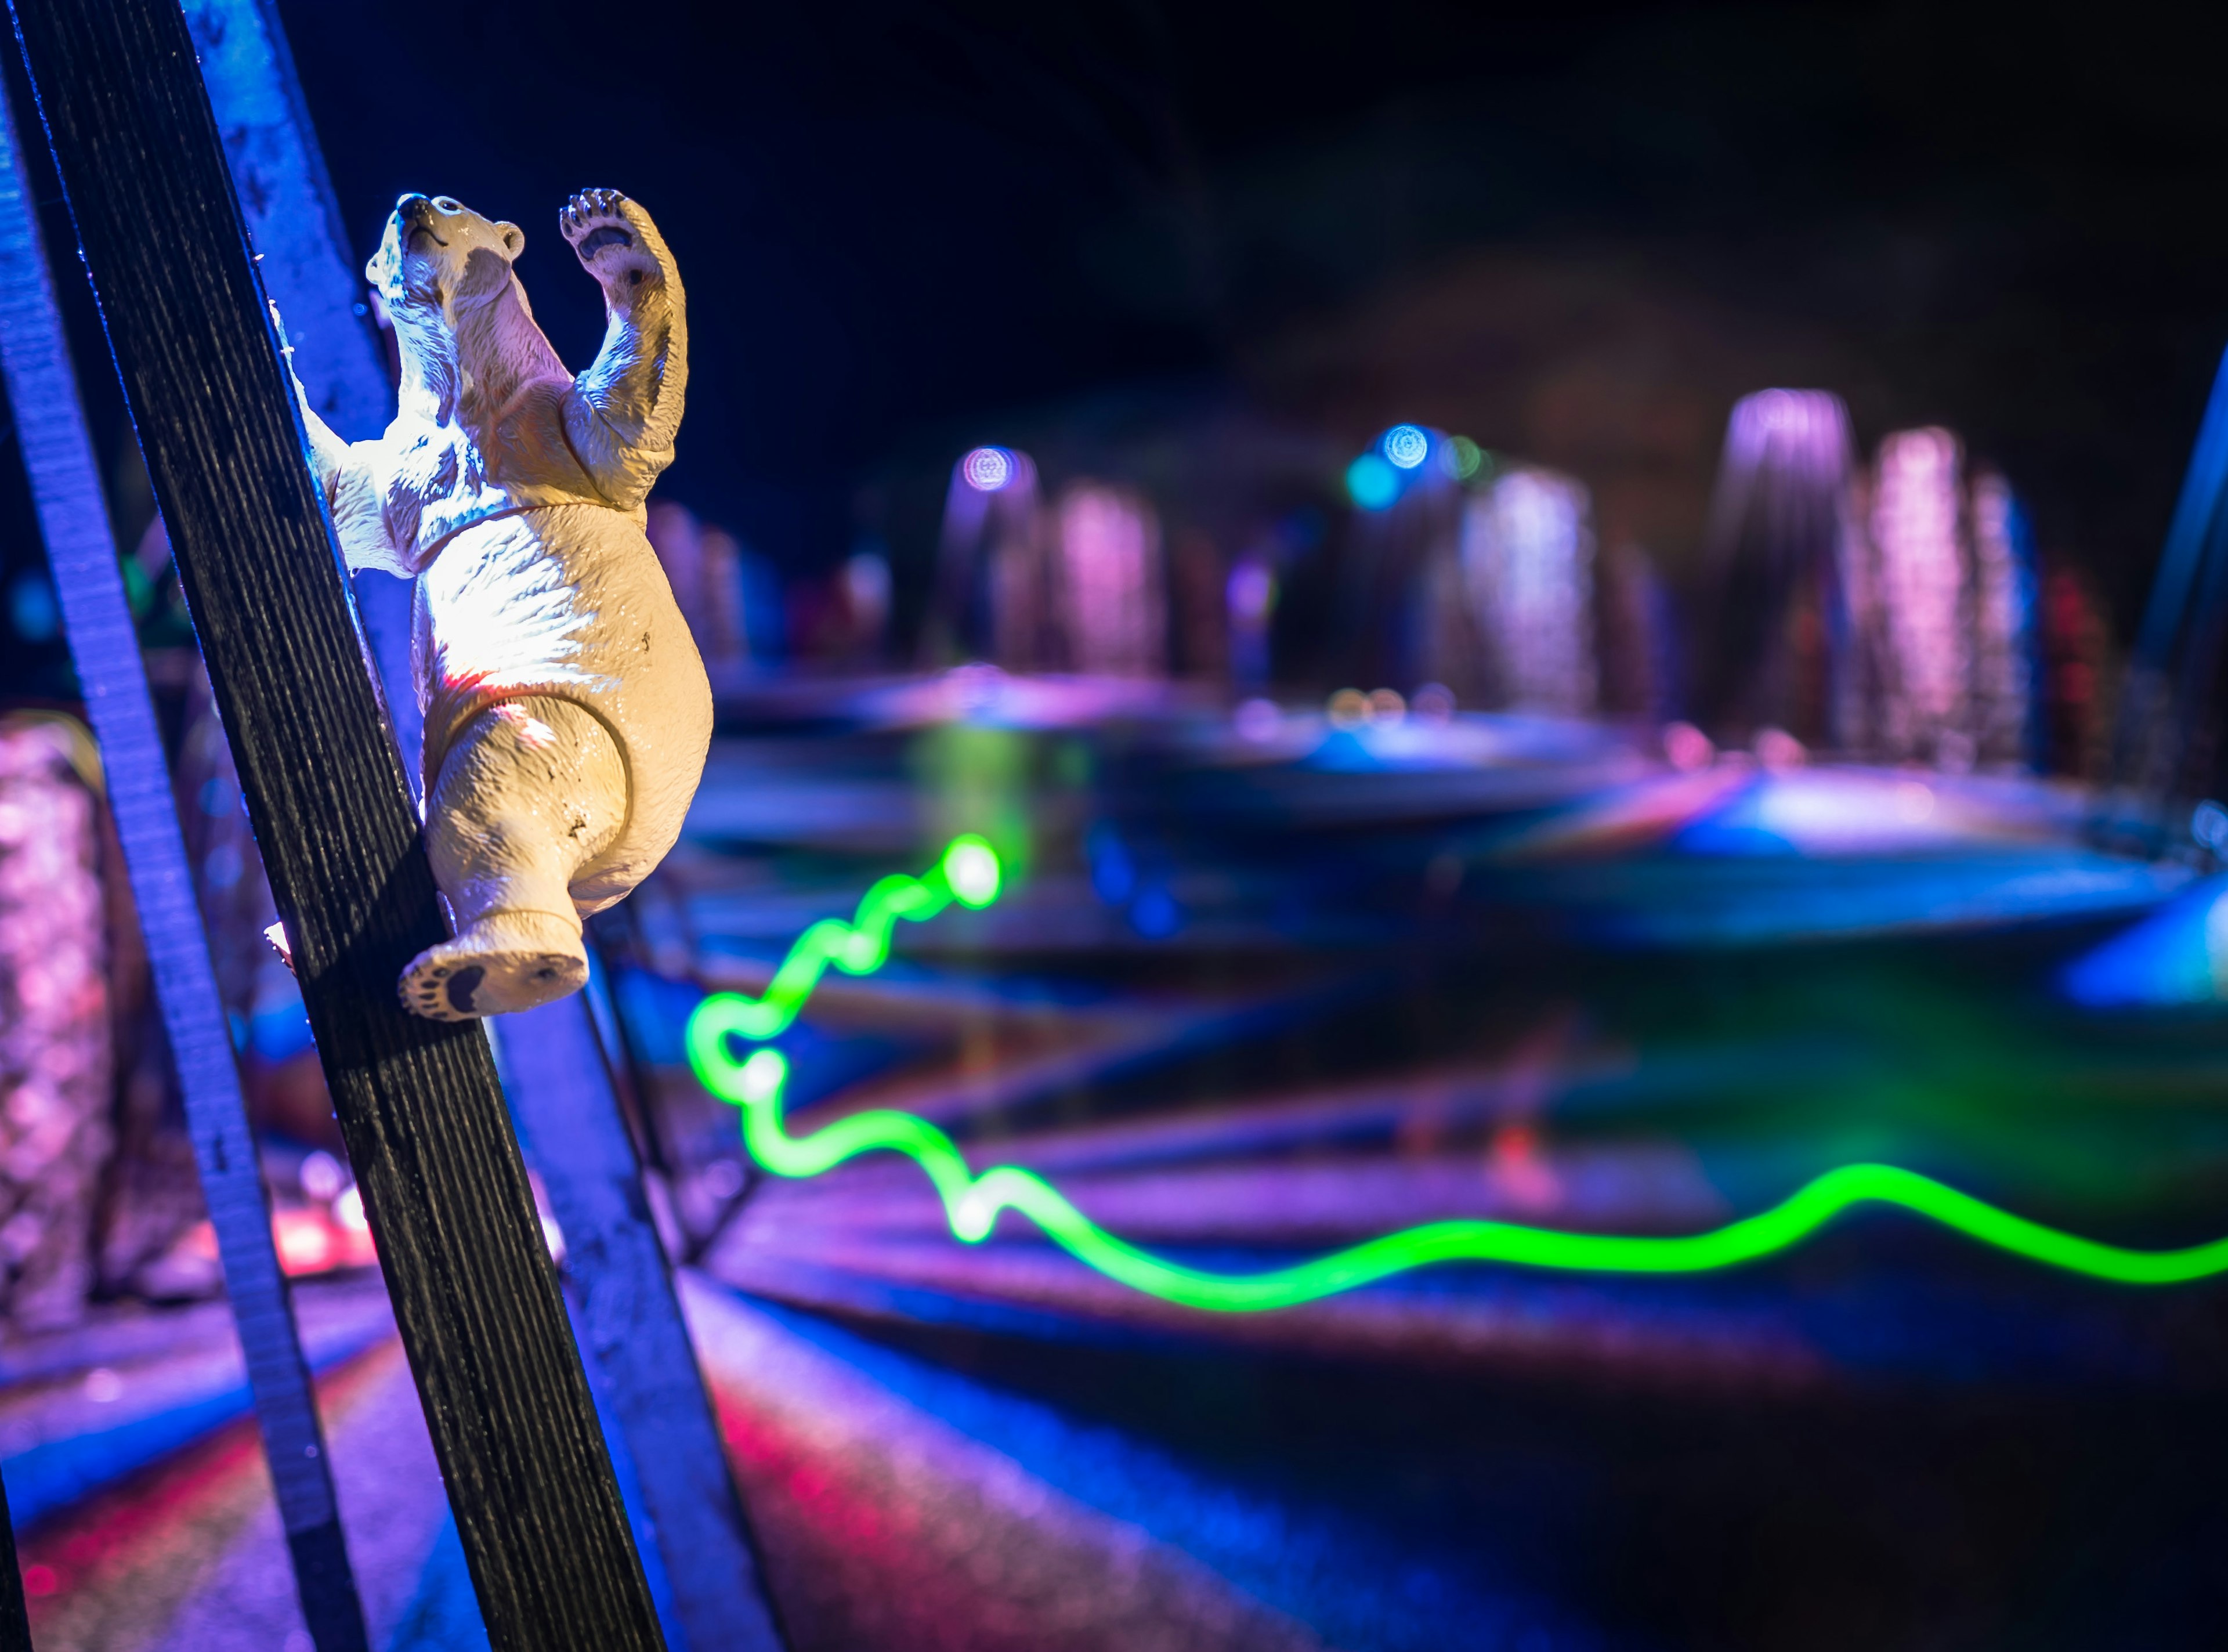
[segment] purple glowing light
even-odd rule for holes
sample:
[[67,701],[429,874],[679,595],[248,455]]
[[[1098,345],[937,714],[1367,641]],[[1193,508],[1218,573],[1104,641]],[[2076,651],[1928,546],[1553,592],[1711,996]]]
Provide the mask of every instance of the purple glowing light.
[[962,473],[968,484],[977,491],[988,493],[1001,491],[1014,479],[1016,470],[1013,457],[1006,449],[992,446],[982,446],[970,451],[962,461]]
[[1768,449],[1780,465],[1794,471],[1822,477],[1838,487],[1849,470],[1850,438],[1847,414],[1839,398],[1828,392],[1774,388],[1746,395],[1737,404],[1729,424],[1725,451],[1727,469],[1751,471],[1766,463]]
[[1265,620],[1273,605],[1276,593],[1274,574],[1260,561],[1241,561],[1232,572],[1227,580],[1226,602],[1232,616],[1255,624]]

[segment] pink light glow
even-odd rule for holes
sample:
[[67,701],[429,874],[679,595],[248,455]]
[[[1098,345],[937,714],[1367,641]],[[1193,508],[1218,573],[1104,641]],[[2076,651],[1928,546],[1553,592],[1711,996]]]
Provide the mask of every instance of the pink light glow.
[[1957,439],[1946,430],[1932,427],[1892,434],[1880,445],[1871,520],[1881,622],[1892,686],[1883,732],[1894,754],[1932,754],[1953,766],[1969,766],[1972,743],[1965,733],[1969,650],[1962,624],[1967,582],[1962,503],[1962,457]]
[[10,1241],[0,1258],[0,1307],[20,1324],[67,1322],[80,1314],[90,1285],[94,1216],[100,1171],[107,1155],[112,1081],[106,921],[96,805],[74,752],[93,750],[83,727],[54,714],[27,714],[0,719],[0,1194],[8,1201]]
[[1506,702],[1520,708],[1582,716],[1594,708],[1597,688],[1592,614],[1593,537],[1589,496],[1581,483],[1548,471],[1528,468],[1510,471],[1467,503],[1462,527],[1461,561],[1467,593],[1492,654]]
[[1078,483],[1061,495],[1058,510],[1061,607],[1067,655],[1076,670],[1116,676],[1158,676],[1165,668],[1166,615],[1162,578],[1158,522],[1149,503],[1131,490],[1094,483]]

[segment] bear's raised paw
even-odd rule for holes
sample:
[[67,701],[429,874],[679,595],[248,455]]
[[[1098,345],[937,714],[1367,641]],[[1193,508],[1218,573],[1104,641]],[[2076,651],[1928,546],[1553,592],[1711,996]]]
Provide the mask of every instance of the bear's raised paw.
[[643,219],[642,210],[618,190],[591,189],[576,193],[560,213],[560,231],[588,271],[604,284],[637,286],[657,273],[656,261],[644,246],[637,219]]

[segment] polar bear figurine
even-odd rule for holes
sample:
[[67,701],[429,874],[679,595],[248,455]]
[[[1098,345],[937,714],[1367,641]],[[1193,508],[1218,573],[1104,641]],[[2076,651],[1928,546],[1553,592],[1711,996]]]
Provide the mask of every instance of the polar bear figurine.
[[448,1021],[524,1009],[577,990],[587,977],[582,918],[624,897],[671,849],[701,777],[713,723],[710,690],[696,647],[645,535],[645,496],[671,458],[687,379],[684,293],[673,259],[647,213],[617,191],[583,190],[560,214],[560,230],[605,296],[607,331],[593,366],[569,375],[536,323],[513,268],[524,237],[446,197],[403,195],[366,271],[396,328],[402,368],[398,416],[380,439],[344,444],[303,405],[315,461],[348,566],[415,579],[412,662],[425,725],[422,761],[428,855],[454,923],[455,937],[416,956],[399,979],[403,1005],[419,1015]]

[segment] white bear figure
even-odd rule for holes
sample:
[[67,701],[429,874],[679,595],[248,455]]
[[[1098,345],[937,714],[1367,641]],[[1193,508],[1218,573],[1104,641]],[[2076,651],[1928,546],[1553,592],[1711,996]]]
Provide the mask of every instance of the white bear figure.
[[671,458],[687,377],[684,294],[673,259],[647,213],[617,191],[586,190],[566,205],[560,227],[606,298],[607,332],[593,366],[569,375],[536,323],[513,268],[523,235],[444,197],[402,196],[366,270],[396,327],[403,369],[398,417],[379,439],[346,445],[304,408],[317,467],[348,565],[416,579],[413,664],[425,723],[426,831],[433,874],[452,911],[456,936],[413,959],[398,984],[408,1010],[446,1021],[523,1009],[574,991],[587,977],[581,919],[622,899],[671,848],[701,777],[712,727],[711,694],[696,647],[644,533],[646,494]]

